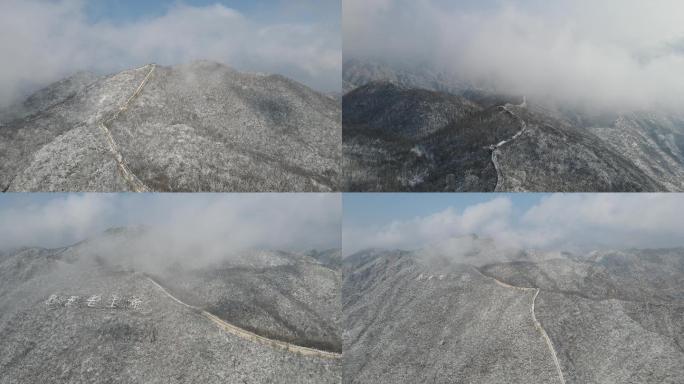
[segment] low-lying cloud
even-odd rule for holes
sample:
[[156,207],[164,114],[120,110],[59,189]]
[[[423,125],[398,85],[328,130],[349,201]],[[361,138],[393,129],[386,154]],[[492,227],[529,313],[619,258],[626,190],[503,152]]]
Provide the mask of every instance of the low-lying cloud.
[[673,194],[557,194],[543,198],[536,204],[522,211],[517,209],[510,197],[496,197],[487,202],[473,205],[461,211],[451,208],[429,215],[406,220],[397,220],[378,226],[344,226],[343,231],[343,253],[348,255],[366,248],[415,249],[430,247],[442,248],[446,244],[454,244],[453,239],[473,234],[492,239],[503,248],[514,248],[551,250],[584,251],[590,249],[616,249],[684,246],[684,228],[681,224],[684,213],[684,196]]
[[[179,2],[160,16],[122,23],[104,21],[92,22],[86,17],[86,0],[4,0],[0,14],[0,54],[3,58],[0,68],[0,106],[13,102],[39,87],[60,79],[76,71],[85,70],[105,74],[154,62],[163,65],[170,65],[203,59],[218,61],[241,70],[280,73],[323,91],[339,91],[341,84],[341,39],[339,25],[325,21],[297,22],[260,21],[220,4],[192,7]],[[323,7],[330,12],[340,12],[334,7]]]
[[126,248],[118,248],[115,240],[110,247],[100,247],[100,252],[122,260],[168,265],[172,263],[205,264],[237,255],[242,251],[250,249],[263,249],[293,251],[339,248],[341,232],[341,197],[335,194],[176,194],[172,195],[90,194],[69,194],[46,197],[42,195],[12,197],[0,207],[0,250],[27,246],[60,247],[96,237],[108,228],[144,226],[141,237],[125,239]]
[[361,58],[380,59],[397,64],[430,63],[439,69],[447,70],[475,84],[493,85],[500,91],[517,93],[574,106],[623,110],[659,108],[678,110],[680,102],[684,97],[684,27],[680,15],[684,13],[684,3],[676,0],[659,0],[647,2],[636,0],[563,1],[523,0],[452,1],[432,0],[345,0],[343,10],[344,58]]

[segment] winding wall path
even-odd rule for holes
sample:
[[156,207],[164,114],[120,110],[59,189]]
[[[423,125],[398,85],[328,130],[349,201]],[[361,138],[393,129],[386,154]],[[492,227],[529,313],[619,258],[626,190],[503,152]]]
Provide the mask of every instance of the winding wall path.
[[[510,104],[506,104],[501,107],[504,111],[520,121],[521,125],[521,130],[516,133],[510,138],[488,147],[492,152],[492,162],[497,174],[497,182],[494,191],[497,192],[502,192],[504,178],[502,170],[501,172],[501,167],[498,161],[499,149],[503,146],[519,138],[527,129],[527,123],[510,109]],[[525,108],[527,105],[527,101],[525,97],[523,101],[518,107]]]
[[474,270],[483,277],[493,280],[497,284],[505,288],[518,290],[526,292],[534,291],[534,293],[531,305],[531,314],[535,327],[543,337],[552,356],[558,375],[560,383],[565,384],[565,381],[557,354],[552,342],[546,331],[536,317],[535,312],[535,302],[540,290],[539,288],[534,288],[514,286],[501,281],[491,276],[486,275],[477,268],[473,267]]
[[227,332],[243,339],[262,344],[271,347],[284,350],[288,352],[305,356],[315,357],[329,359],[337,359],[341,358],[341,354],[301,346],[274,339],[270,339],[238,327],[223,320],[211,313],[202,309],[185,303],[174,296],[152,278],[148,276],[149,281],[162,291],[167,296],[180,305],[198,312],[220,328]]
[[112,153],[116,162],[119,173],[133,192],[149,192],[150,190],[130,169],[125,162],[117,144],[112,135],[108,125],[117,119],[121,114],[127,110],[132,102],[140,95],[156,68],[156,64],[150,64],[150,70],[136,90],[116,112],[114,115],[98,123],[98,125],[104,135],[110,150]]

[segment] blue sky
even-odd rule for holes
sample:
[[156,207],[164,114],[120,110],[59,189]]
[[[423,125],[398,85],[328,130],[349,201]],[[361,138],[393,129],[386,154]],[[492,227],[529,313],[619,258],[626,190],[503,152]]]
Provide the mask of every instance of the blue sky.
[[[427,216],[451,208],[461,211],[470,206],[487,202],[499,196],[509,197],[517,211],[521,213],[539,203],[542,198],[551,195],[534,193],[512,194],[471,193],[463,194],[435,193],[347,193],[341,195],[345,224],[362,226],[386,224],[396,220],[404,220]],[[102,198],[117,206],[134,206],[147,207],[147,209],[128,211],[116,210],[107,216],[105,226],[119,226],[133,224],[153,224],[160,213],[154,210],[177,201],[202,201],[214,195],[198,193],[200,194],[102,194]],[[0,197],[0,212],[5,209],[18,207],[43,206],[57,200],[66,199],[70,196],[85,197],[88,193],[9,193]],[[230,194],[236,198],[248,198],[250,195]]]
[[99,234],[108,228],[135,225],[146,225],[157,229],[178,241],[202,241],[225,246],[258,247],[277,249],[303,249],[340,247],[341,201],[338,194],[290,194],[286,193],[220,194],[193,193],[189,194],[135,194],[125,193],[111,194],[89,193],[11,193],[0,195],[0,250],[10,248],[25,246],[57,247],[72,244]]
[[521,194],[502,194],[480,193],[453,194],[445,193],[390,193],[386,194],[366,193],[348,193],[343,195],[343,205],[345,225],[365,226],[386,224],[396,220],[405,220],[417,217],[424,217],[444,210],[451,207],[462,211],[469,206],[489,201],[498,196],[506,196],[510,198],[517,210],[523,211],[538,203],[546,194],[529,193]]
[[[179,3],[177,0],[149,0],[145,1],[133,0],[92,0],[87,3],[87,12],[88,16],[91,21],[97,21],[128,22],[140,19],[156,17],[160,16],[166,13],[167,9]],[[219,3],[247,14],[253,11],[260,6],[253,1],[245,0],[231,1],[229,0],[185,0],[181,3],[191,6],[205,6]],[[274,3],[277,1],[271,0],[266,3]]]
[[498,243],[515,247],[573,251],[578,250],[608,248],[613,249],[684,246],[684,228],[681,224],[684,213],[684,195],[675,194],[466,194],[343,194],[343,253],[348,254],[368,248],[413,249],[444,243],[450,239],[474,234],[495,239]]
[[684,246],[684,194],[384,194],[73,194],[0,194],[0,248],[33,245],[54,247],[73,243],[97,234],[110,227],[143,224],[161,228],[177,236],[221,243],[227,241],[231,244],[303,249],[337,247],[341,241],[345,255],[369,247],[413,249],[441,243],[452,238],[474,234],[493,238],[502,244],[518,247],[563,250],[609,248],[613,249]]
[[[25,212],[28,216],[45,212],[47,207],[56,206],[70,207],[64,202],[71,201],[78,202],[78,207],[85,206],[84,201],[96,202],[96,209],[93,214],[99,214],[99,220],[93,222],[93,231],[97,232],[108,228],[132,225],[153,225],[167,218],[168,212],[164,212],[169,205],[181,201],[185,204],[190,204],[200,202],[205,202],[213,195],[207,194],[128,194],[106,193],[100,194],[78,193],[8,193],[0,196],[0,214],[10,211]],[[74,223],[64,221],[65,227],[70,227]],[[88,211],[82,214],[88,215]],[[240,194],[236,194],[237,199]]]
[[684,3],[680,0],[557,0],[345,0],[343,18],[344,58],[379,60],[397,66],[430,65],[463,81],[504,93],[527,95],[530,100],[561,104],[566,109],[574,107],[626,110],[663,109],[680,110],[680,100],[684,99],[684,55],[679,47],[684,39]]
[[253,17],[255,20],[272,22],[276,21],[285,22],[303,22],[322,21],[340,24],[340,2],[336,0],[261,0],[257,1],[251,0],[148,0],[144,1],[136,0],[89,0],[87,4],[87,13],[89,20],[94,22],[103,21],[118,23],[123,23],[162,16],[170,8],[176,5],[181,4],[193,7],[204,7],[217,4],[236,10],[243,14]]
[[200,60],[216,61],[241,71],[281,74],[322,92],[340,92],[342,59],[341,4],[338,0],[266,0],[258,1],[236,0],[149,0],[3,0],[0,15],[0,36],[12,36],[7,39],[0,39],[0,51],[4,59],[0,62],[0,107],[19,101],[38,89],[80,71],[90,71],[102,76],[151,63],[169,66]]

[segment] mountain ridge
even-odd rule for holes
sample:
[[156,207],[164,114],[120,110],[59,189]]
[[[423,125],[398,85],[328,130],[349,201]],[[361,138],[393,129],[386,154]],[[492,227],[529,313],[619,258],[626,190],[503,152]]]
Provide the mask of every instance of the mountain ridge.
[[[397,75],[404,72],[385,65],[361,65],[353,61],[344,71],[345,78],[354,84],[343,97],[343,171],[345,190],[354,191],[418,192],[422,191],[481,192],[655,192],[684,190],[684,119],[664,113],[615,113],[609,127],[605,128],[607,114],[590,115],[578,110],[555,109],[533,99],[504,95],[462,84],[445,90],[415,79],[421,76],[420,70],[411,73],[413,77]],[[407,135],[405,128],[411,122],[418,122],[430,127],[419,135]],[[471,106],[461,115],[444,116],[451,109],[459,109]],[[382,68],[375,71],[365,70],[367,66]]]
[[[335,101],[283,76],[242,73],[217,63],[202,61],[174,67],[147,66],[104,77],[73,92],[57,103],[27,117],[6,121],[1,132],[4,166],[0,168],[0,188],[10,191],[39,191],[50,190],[73,191],[114,191],[144,189],[160,191],[329,191],[337,189],[339,143],[341,111]],[[97,127],[98,122],[105,122],[106,130]],[[142,182],[132,184],[133,175]]]
[[[444,250],[442,259],[428,255],[423,251],[362,251],[346,259],[343,289],[343,312],[345,316],[345,355],[348,362],[343,382],[409,383],[418,381],[447,382],[458,376],[462,381],[525,383],[575,383],[600,382],[677,383],[682,374],[684,293],[682,286],[684,247],[673,248],[613,251],[609,250],[579,254],[555,253],[543,258],[533,257],[519,260],[500,254],[479,267],[462,257],[460,249]],[[484,247],[479,257],[486,257],[491,252]],[[481,248],[475,240],[475,249]]]
[[[278,313],[282,308],[262,306],[259,317],[249,312],[249,305],[259,306],[268,295],[254,302],[237,290],[227,290],[210,281],[211,290],[193,292],[210,301],[212,296],[228,298],[238,305],[230,306],[233,317],[251,319],[258,332],[242,327],[223,314],[214,312],[207,301],[197,308],[179,302],[151,279],[142,262],[130,263],[129,253],[139,253],[129,243],[145,233],[131,228],[117,228],[73,245],[54,249],[31,248],[0,257],[0,333],[4,341],[0,347],[0,382],[92,382],[110,378],[128,382],[267,382],[340,383],[341,362],[337,353],[298,344],[310,336],[315,340],[316,328],[334,329],[338,310],[320,299],[329,294],[334,296],[339,277],[327,268],[300,261],[307,256],[281,252],[259,251],[261,258],[253,268],[248,260],[241,263],[236,276],[243,276],[242,281],[233,281],[234,286],[259,296],[261,284],[271,284],[261,276],[267,271],[276,282],[282,281],[279,299],[286,304],[284,313]],[[274,319],[285,318],[300,329],[299,339],[289,344],[259,333],[259,329],[271,329],[277,334],[283,325],[269,323],[269,316]],[[190,269],[168,265],[153,272],[176,285],[192,284]],[[311,279],[284,269],[270,267],[269,258],[288,260],[288,264],[320,278]],[[298,300],[308,303],[308,307],[289,308],[288,304]],[[332,319],[313,315],[322,309],[331,312]],[[317,295],[299,292],[305,287]],[[194,276],[203,279],[209,275],[202,273]],[[250,253],[243,253],[244,258],[251,259]]]

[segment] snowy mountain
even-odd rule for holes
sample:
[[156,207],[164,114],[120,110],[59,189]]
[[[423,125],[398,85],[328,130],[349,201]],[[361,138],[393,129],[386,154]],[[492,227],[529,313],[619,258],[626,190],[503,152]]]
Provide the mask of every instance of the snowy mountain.
[[103,77],[81,74],[52,85],[0,114],[0,189],[7,191],[329,191],[338,189],[340,154],[340,106],[335,100],[279,75],[241,73],[217,63],[202,61],[171,67],[150,65]]

